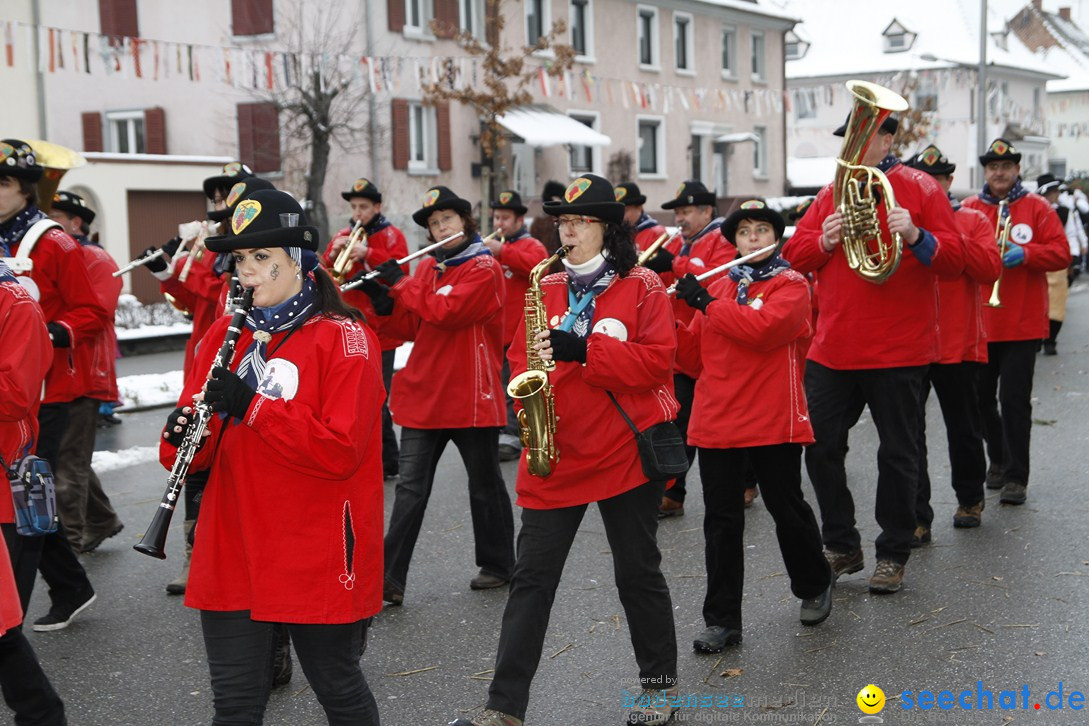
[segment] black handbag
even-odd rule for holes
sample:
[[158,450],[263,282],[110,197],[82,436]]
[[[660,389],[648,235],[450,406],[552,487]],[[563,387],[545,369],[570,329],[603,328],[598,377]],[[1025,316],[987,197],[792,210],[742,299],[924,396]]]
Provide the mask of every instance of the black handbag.
[[662,481],[671,479],[687,472],[689,464],[682,434],[673,421],[663,422],[654,425],[643,431],[638,430],[611,392],[606,392],[635,436],[644,475],[651,481]]

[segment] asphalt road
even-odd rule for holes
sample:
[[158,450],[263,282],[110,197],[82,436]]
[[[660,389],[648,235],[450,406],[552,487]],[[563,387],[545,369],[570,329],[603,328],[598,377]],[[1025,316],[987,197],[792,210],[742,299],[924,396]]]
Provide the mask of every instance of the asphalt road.
[[[848,464],[867,556],[866,570],[840,580],[830,620],[814,629],[800,627],[768,515],[759,500],[748,516],[744,644],[720,656],[695,655],[689,644],[702,625],[700,610],[704,587],[701,489],[694,473],[685,516],[664,522],[658,535],[675,608],[682,693],[743,699],[743,707],[685,708],[675,723],[859,723],[855,695],[870,682],[887,694],[884,723],[1003,724],[1086,724],[1089,720],[1070,700],[1072,691],[1089,692],[1087,608],[1089,600],[1089,506],[1086,502],[1089,401],[1089,296],[1082,287],[1072,294],[1057,357],[1040,357],[1036,369],[1032,481],[1026,506],[1004,507],[990,491],[981,529],[953,530],[954,505],[940,414],[932,397],[928,413],[935,510],[934,543],[912,555],[903,592],[881,598],[869,596],[866,586],[873,562],[876,433],[865,415],[852,434]],[[211,700],[197,615],[162,590],[177,571],[181,552],[180,517],[170,538],[170,559],[163,563],[131,551],[163,491],[166,473],[154,462],[108,473],[103,480],[127,528],[84,560],[100,599],[65,631],[28,635],[64,700],[73,726],[209,724]],[[363,665],[387,726],[436,725],[472,712],[484,704],[506,592],[470,592],[467,582],[475,573],[463,467],[451,447],[440,464],[436,486],[413,562],[404,607],[384,610],[375,620]],[[611,561],[600,518],[592,507],[576,540],[554,608],[542,661],[534,685],[527,723],[591,726],[622,723],[624,696],[637,675],[626,624],[613,583]],[[326,723],[298,667],[293,682],[271,698],[265,722],[271,726]],[[99,449],[154,444],[164,411],[127,415],[123,425],[101,433]],[[966,690],[970,710],[919,709],[918,691]],[[29,614],[36,619],[48,606],[40,581]],[[1046,696],[1062,683],[1065,708],[1051,711]],[[976,709],[977,689],[992,692],[993,709]],[[514,464],[502,469],[513,497]],[[1016,710],[1002,709],[1010,700],[1001,691],[1016,691]],[[387,516],[392,504],[392,487],[386,485]]]

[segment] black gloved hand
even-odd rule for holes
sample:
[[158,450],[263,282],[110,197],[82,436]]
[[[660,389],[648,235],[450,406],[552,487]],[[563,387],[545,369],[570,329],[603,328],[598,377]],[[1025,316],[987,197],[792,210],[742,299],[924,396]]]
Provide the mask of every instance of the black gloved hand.
[[661,247],[654,256],[644,264],[647,268],[660,274],[671,271],[673,261],[675,256],[663,247]]
[[71,345],[71,339],[67,328],[62,324],[55,322],[48,322],[47,327],[54,348],[69,348]]
[[587,354],[587,341],[573,333],[557,329],[552,329],[549,334],[549,340],[551,344],[553,359],[557,361],[565,361],[585,363]]
[[[153,273],[164,272],[168,266],[163,256],[160,256],[145,263],[146,268]],[[159,249],[154,246],[150,246],[141,253],[140,257],[145,258],[154,254]]]
[[688,305],[702,312],[706,312],[706,308],[715,298],[711,296],[707,289],[701,285],[693,274],[689,273],[676,283],[676,291],[677,297],[684,300]]
[[405,274],[395,259],[389,259],[379,265],[376,269],[380,278],[390,286],[395,285]]
[[190,423],[193,417],[193,412],[191,407],[178,407],[169,414],[163,432],[163,438],[171,445],[177,447],[181,445],[184,439]]
[[223,367],[217,367],[212,370],[212,378],[207,381],[205,391],[205,401],[214,412],[224,412],[231,416],[240,419],[244,418],[256,393],[254,389],[244,382],[234,373]]
[[[367,294],[371,301],[376,314],[382,316],[387,316],[392,314],[394,303],[388,292],[389,288],[372,278],[362,281],[358,289]],[[363,273],[358,279],[370,273]]]
[[162,248],[165,254],[171,257],[175,256],[182,241],[180,237],[174,237],[164,244]]

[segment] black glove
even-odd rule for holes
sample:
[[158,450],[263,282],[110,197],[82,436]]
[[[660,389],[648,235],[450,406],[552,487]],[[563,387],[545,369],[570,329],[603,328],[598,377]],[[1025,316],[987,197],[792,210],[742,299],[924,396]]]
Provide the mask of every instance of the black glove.
[[660,273],[670,272],[672,269],[672,263],[675,256],[663,247],[645,263],[645,267],[655,272]]
[[217,367],[212,370],[212,378],[207,382],[205,390],[205,401],[214,412],[225,412],[230,416],[240,419],[245,417],[253,398],[257,395],[255,390],[245,383],[234,373],[223,367]]
[[56,322],[48,322],[47,329],[50,335],[53,347],[56,348],[69,348],[71,345],[71,339],[67,328],[61,324]]
[[[153,273],[163,272],[168,268],[167,263],[162,255],[145,263],[146,268]],[[151,246],[142,252],[140,256],[141,258],[145,258],[154,254],[158,248]]]
[[557,329],[552,329],[549,338],[551,345],[553,359],[557,361],[565,361],[585,363],[587,355],[587,340],[572,333]]
[[689,273],[677,282],[676,289],[677,297],[684,300],[688,305],[702,312],[706,312],[706,308],[715,298],[711,296],[707,289],[701,285],[693,274]]
[[165,254],[171,257],[174,257],[182,241],[180,237],[174,237],[164,244],[162,248]]
[[389,259],[379,265],[376,269],[380,278],[390,286],[394,285],[405,275],[400,266],[395,259]]
[[[181,445],[184,439],[189,426],[193,418],[193,414],[190,407],[178,407],[168,415],[167,421],[163,432],[163,436],[166,441],[173,446],[177,447]],[[179,423],[179,418],[184,419],[185,423]],[[186,408],[190,408],[190,412],[186,414]],[[176,428],[181,431],[175,431]]]
[[394,303],[388,292],[389,288],[373,279],[363,280],[359,287],[370,298],[376,314],[382,316],[387,316],[392,314]]

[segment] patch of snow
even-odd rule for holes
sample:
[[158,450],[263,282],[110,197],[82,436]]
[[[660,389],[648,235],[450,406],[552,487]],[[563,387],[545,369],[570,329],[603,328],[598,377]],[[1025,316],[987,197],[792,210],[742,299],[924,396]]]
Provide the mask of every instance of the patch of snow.
[[188,335],[192,333],[192,323],[185,322],[166,325],[145,325],[140,327],[128,329],[122,328],[116,328],[116,337],[120,341],[177,335]]
[[158,459],[159,446],[138,446],[117,451],[94,451],[92,458],[92,467],[97,474],[113,471],[159,460]]
[[182,370],[176,370],[163,373],[131,375],[118,378],[119,396],[122,402],[123,408],[144,407],[166,405],[173,405],[179,398],[182,388]]

